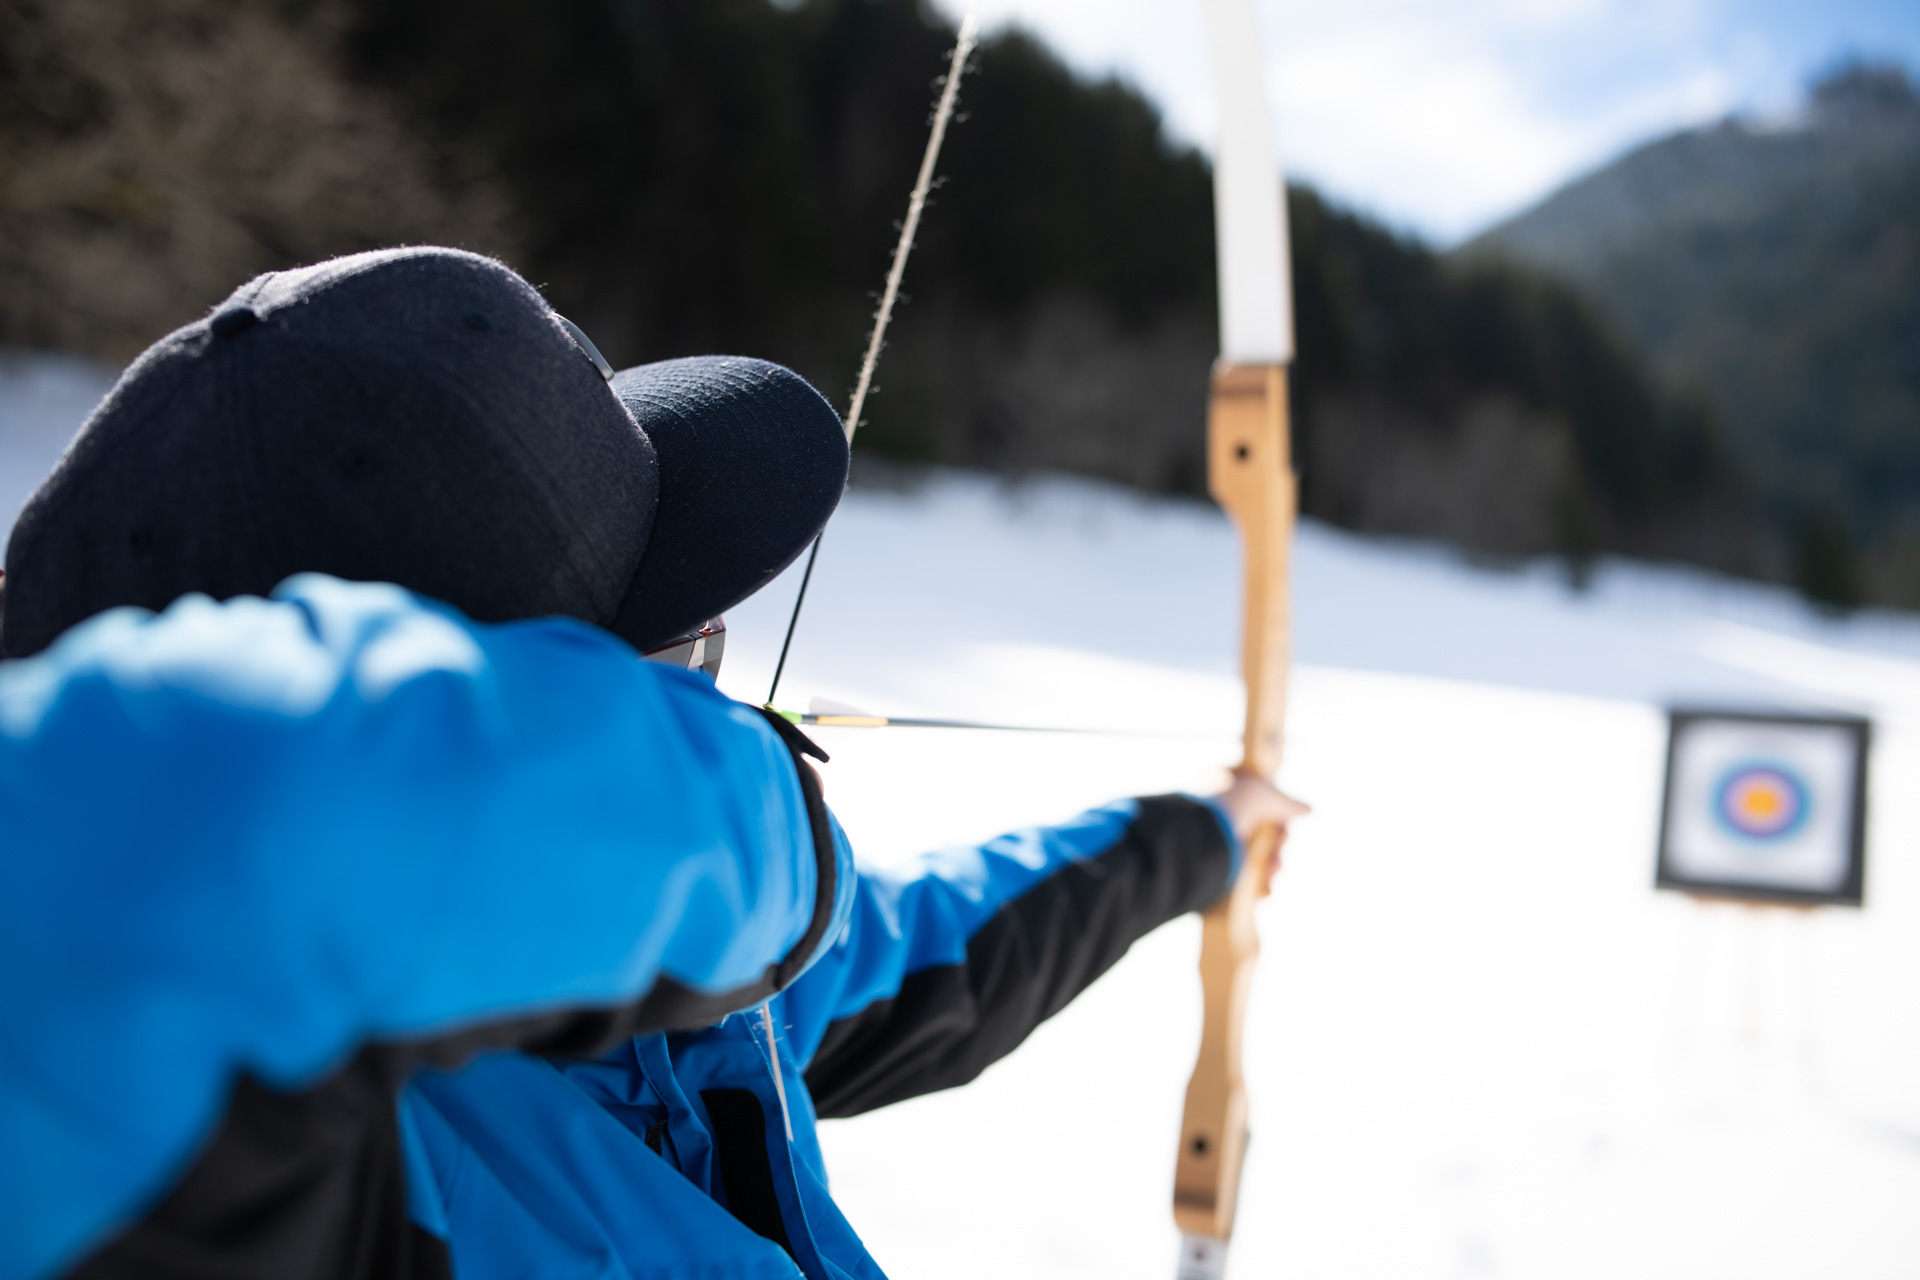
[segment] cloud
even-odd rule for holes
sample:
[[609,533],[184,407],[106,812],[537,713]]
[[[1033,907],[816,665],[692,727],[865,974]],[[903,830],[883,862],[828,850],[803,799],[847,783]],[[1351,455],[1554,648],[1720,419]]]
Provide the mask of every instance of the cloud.
[[[1920,49],[1920,18],[1890,19],[1878,0],[1830,0],[1821,6],[1705,0],[1353,0],[1313,6],[1302,0],[1259,0],[1283,164],[1288,171],[1389,222],[1446,244],[1463,238],[1651,136],[1741,110],[1778,113],[1810,69],[1866,42]],[[986,0],[975,6],[989,29],[1015,22],[1036,32],[1082,74],[1114,74],[1135,84],[1161,106],[1174,137],[1206,146],[1213,132],[1213,107],[1198,0]],[[958,14],[965,0],[937,0]]]

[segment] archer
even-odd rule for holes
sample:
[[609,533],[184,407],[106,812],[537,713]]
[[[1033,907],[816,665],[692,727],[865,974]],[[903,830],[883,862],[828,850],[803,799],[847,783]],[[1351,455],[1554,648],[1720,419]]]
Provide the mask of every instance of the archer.
[[1141,798],[929,860],[902,877],[859,870],[805,757],[819,750],[779,717],[725,699],[714,686],[716,618],[796,559],[840,500],[849,456],[840,419],[804,380],[766,362],[715,356],[612,371],[584,335],[502,264],[449,249],[375,252],[255,279],[208,317],[161,340],[128,370],[28,505],[9,542],[0,621],[0,942],[0,1277],[113,1276],[878,1275],[828,1193],[813,1124],[970,1080],[1093,981],[1148,929],[1221,898],[1254,829],[1285,825],[1305,809],[1250,775],[1213,798]]

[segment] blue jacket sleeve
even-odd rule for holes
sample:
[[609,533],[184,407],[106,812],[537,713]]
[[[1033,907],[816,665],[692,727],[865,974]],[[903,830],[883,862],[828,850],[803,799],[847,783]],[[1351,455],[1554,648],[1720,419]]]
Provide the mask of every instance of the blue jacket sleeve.
[[844,1116],[968,1081],[1014,1047],[1121,957],[1132,942],[1171,918],[1211,904],[1232,881],[1240,853],[1223,815],[1213,804],[1182,795],[1119,801],[1058,826],[1011,833],[983,845],[933,853],[902,873],[859,872],[851,922],[818,964],[781,996],[782,1012],[820,1116]]
[[422,1041],[567,1009],[631,1005],[668,993],[680,1009],[756,1002],[811,958],[793,954],[837,933],[835,901],[851,899],[837,841],[815,845],[824,810],[811,814],[789,751],[756,712],[723,698],[704,677],[642,662],[615,638],[563,619],[485,627],[396,589],[308,576],[291,580],[271,600],[184,598],[162,614],[117,610],[76,629],[40,657],[0,666],[0,1230],[0,1276],[42,1275],[143,1205],[187,1163],[241,1073],[282,1089],[324,1077],[365,1041]]

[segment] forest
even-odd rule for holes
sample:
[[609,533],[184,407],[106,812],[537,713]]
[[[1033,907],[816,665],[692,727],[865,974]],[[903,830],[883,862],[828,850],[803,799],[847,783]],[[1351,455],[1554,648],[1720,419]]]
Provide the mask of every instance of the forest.
[[[851,384],[954,31],[912,0],[590,0],[550,7],[503,0],[7,1],[0,3],[0,129],[12,178],[0,194],[0,341],[126,358],[159,333],[193,318],[251,273],[379,244],[439,240],[498,254],[530,277],[619,364],[703,351],[734,351],[788,362],[838,402]],[[1203,389],[1215,349],[1210,175],[1203,154],[1170,142],[1152,105],[1123,82],[1079,80],[1039,42],[1016,30],[993,35],[977,52],[858,448],[894,462],[1093,474],[1157,493],[1203,494]],[[1563,556],[1578,581],[1594,556],[1612,551],[1777,576],[1739,468],[1707,402],[1668,385],[1570,285],[1500,262],[1455,262],[1299,187],[1290,192],[1299,333],[1293,396],[1305,511],[1354,530],[1445,539],[1483,557]]]
[[1560,275],[1595,300],[1660,376],[1697,387],[1714,403],[1759,516],[1792,576],[1814,597],[1839,606],[1873,600],[1920,608],[1920,90],[1902,65],[1849,58],[1815,76],[1797,113],[1784,121],[1731,118],[1649,141],[1456,251],[1465,258],[1488,254]]

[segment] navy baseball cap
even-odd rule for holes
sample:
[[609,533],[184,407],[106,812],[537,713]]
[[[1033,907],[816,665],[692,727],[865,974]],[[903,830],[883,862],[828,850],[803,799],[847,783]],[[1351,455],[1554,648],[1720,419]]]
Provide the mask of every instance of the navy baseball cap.
[[746,598],[786,567],[823,527],[845,488],[849,450],[838,415],[804,379],[777,364],[731,356],[674,360],[613,372],[581,331],[557,315],[530,284],[498,261],[448,248],[409,248],[365,253],[253,279],[205,319],[166,336],[128,369],[21,512],[6,549],[0,653],[13,658],[38,652],[69,627],[113,605],[161,608],[186,592],[263,595],[292,573],[311,571],[405,586],[487,622],[565,614],[608,629],[643,651],[664,644]]

